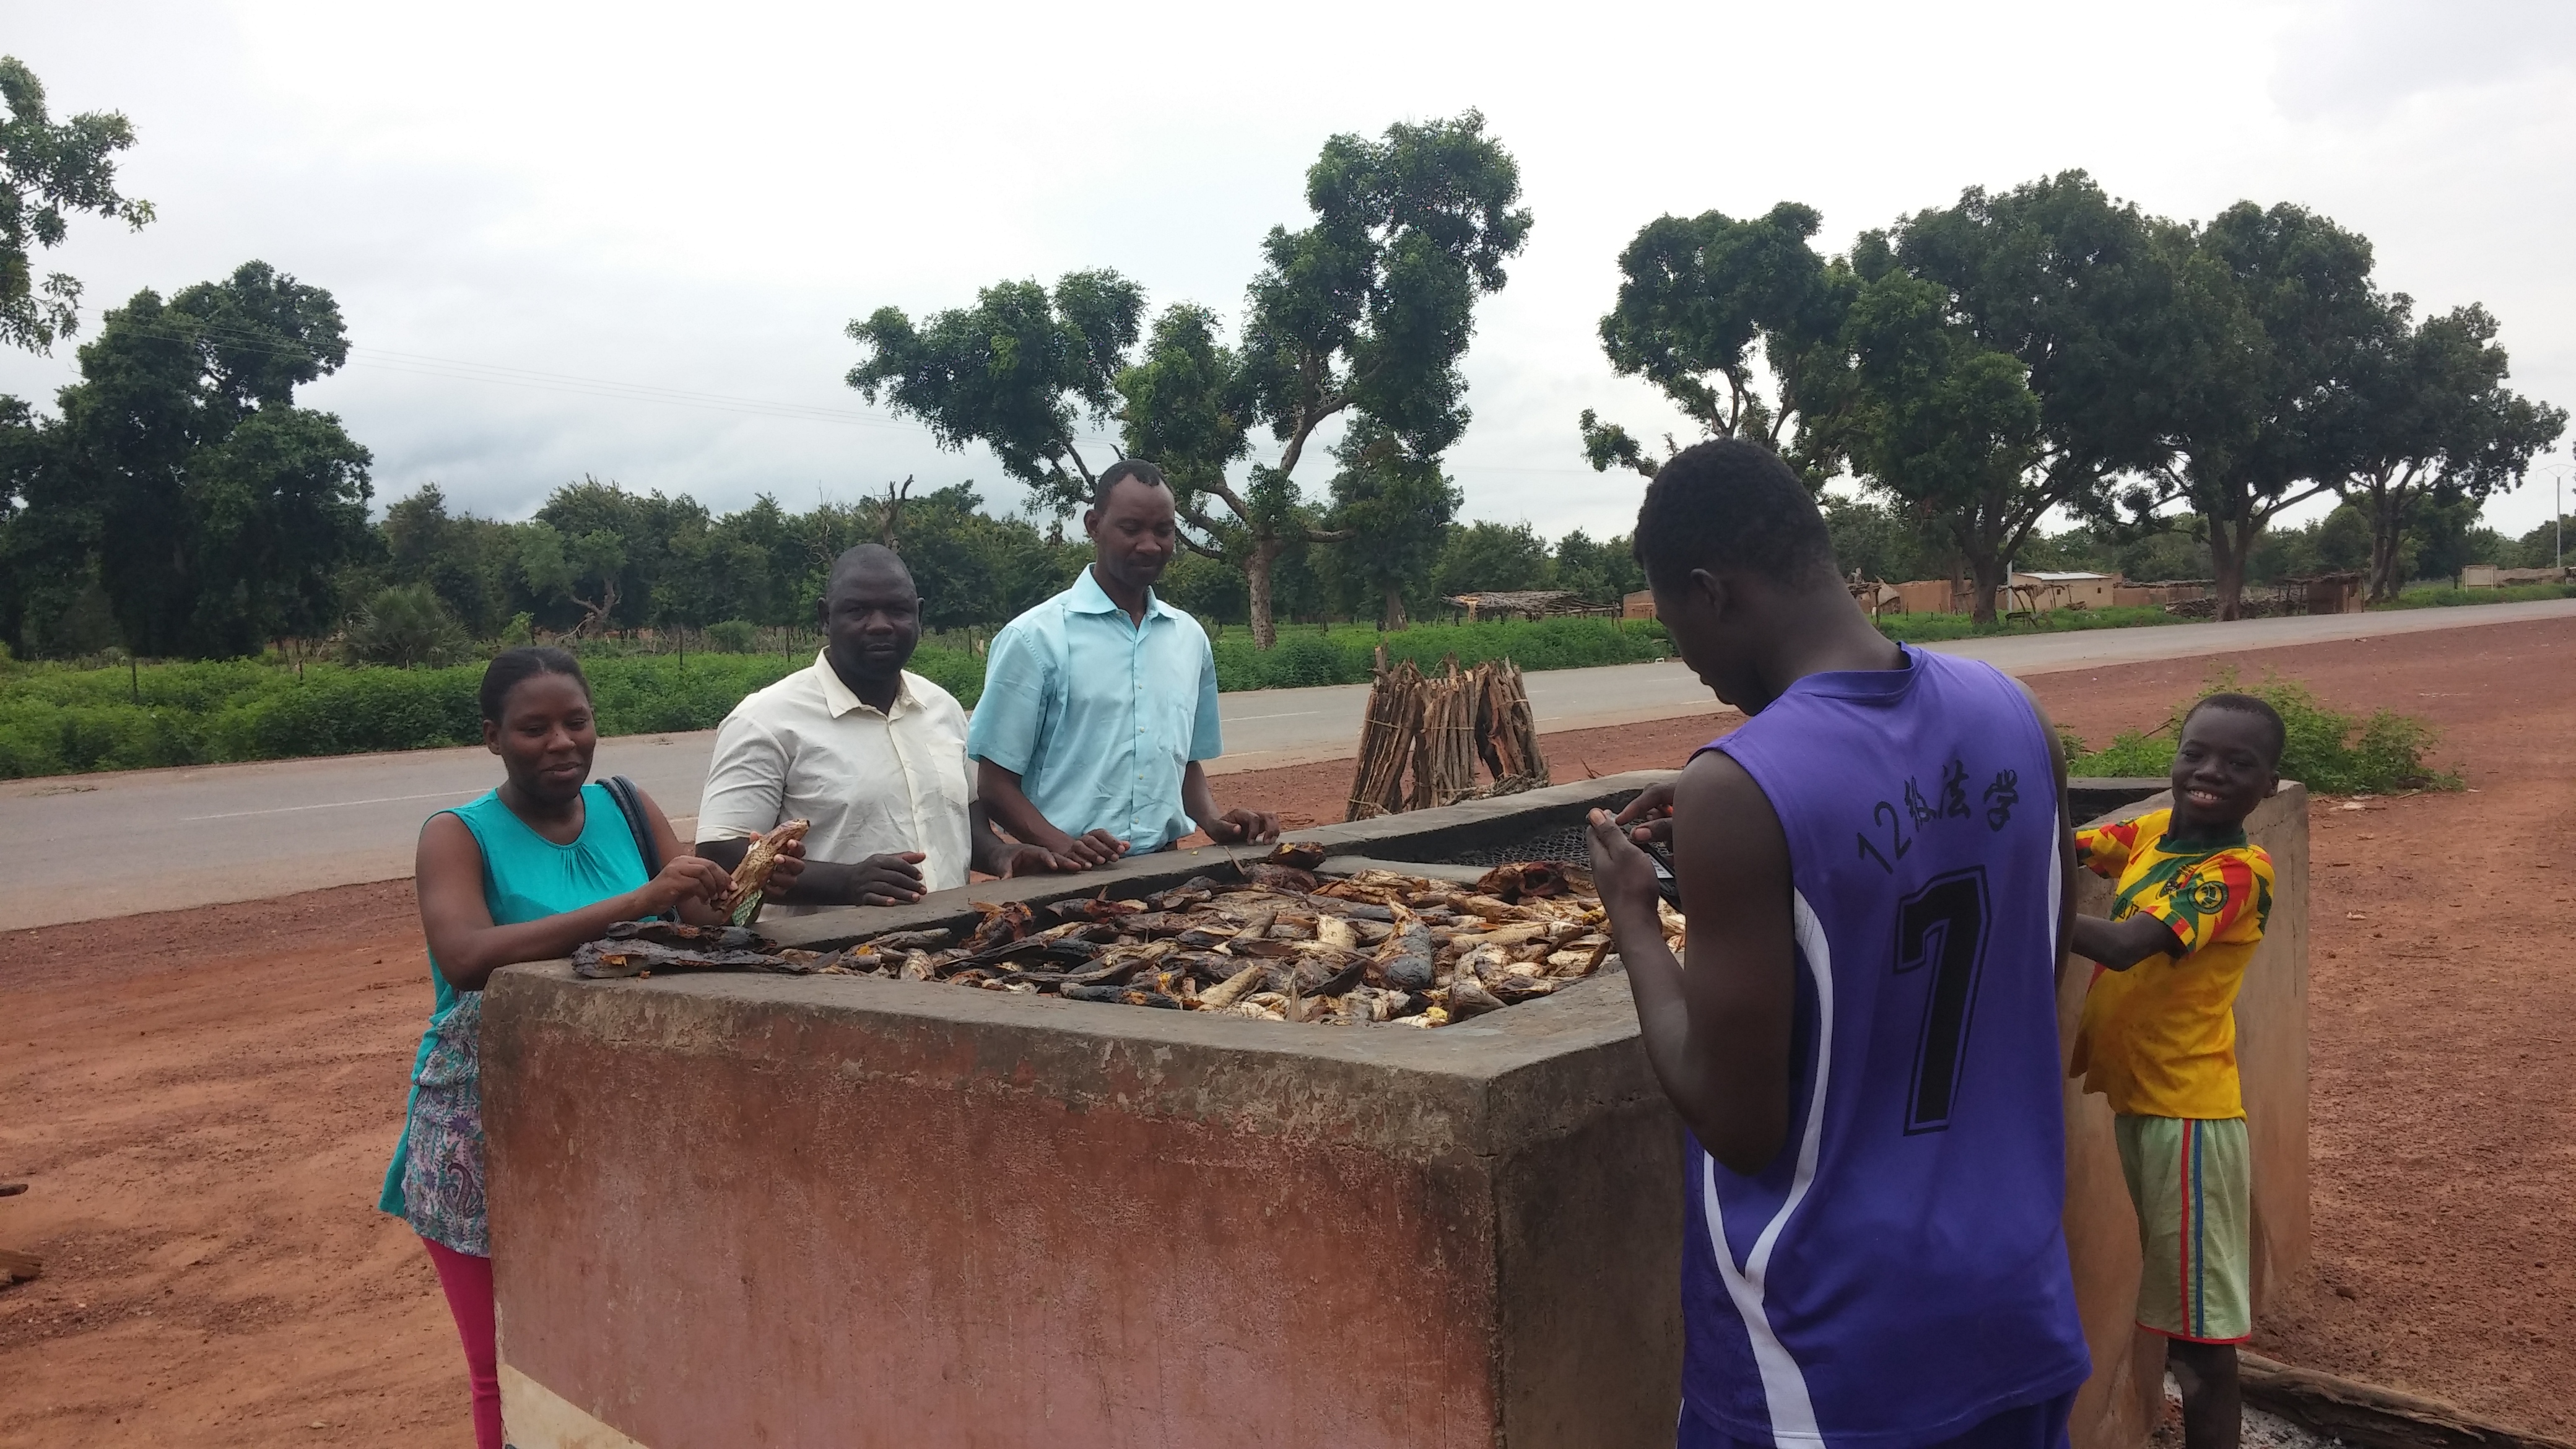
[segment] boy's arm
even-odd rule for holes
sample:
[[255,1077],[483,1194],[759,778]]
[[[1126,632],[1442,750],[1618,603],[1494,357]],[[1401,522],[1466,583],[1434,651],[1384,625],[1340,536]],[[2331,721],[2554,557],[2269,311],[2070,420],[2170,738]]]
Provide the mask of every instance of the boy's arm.
[[2171,927],[2159,917],[2142,911],[2118,921],[2079,915],[2073,919],[2072,940],[2074,952],[2113,970],[2126,970],[2145,959],[2162,954],[2179,958],[2187,952]]
[[[2177,879],[2171,890],[2139,898],[2132,914],[2123,920],[2090,924],[2079,937],[2077,950],[2115,969],[2124,969],[2154,954],[2170,954],[2177,962],[2233,934],[2241,938],[2249,918],[2253,935],[2259,938],[2268,908],[2268,857],[2243,849],[2219,852]],[[2102,950],[2088,949],[2087,938]]]
[[1788,1135],[1794,948],[1789,854],[1777,813],[1744,767],[1719,751],[1696,756],[1677,781],[1673,806],[1674,855],[1688,932],[1689,970],[1673,957],[1662,934],[1652,860],[1604,810],[1591,813],[1592,854],[1598,891],[1609,913],[1638,1012],[1643,1043],[1662,1087],[1699,1142],[1732,1171],[1751,1175],[1776,1159]]
[[2078,865],[2104,877],[2116,880],[2127,864],[2134,847],[2136,824],[2133,820],[2080,829],[2073,831],[2075,856]]

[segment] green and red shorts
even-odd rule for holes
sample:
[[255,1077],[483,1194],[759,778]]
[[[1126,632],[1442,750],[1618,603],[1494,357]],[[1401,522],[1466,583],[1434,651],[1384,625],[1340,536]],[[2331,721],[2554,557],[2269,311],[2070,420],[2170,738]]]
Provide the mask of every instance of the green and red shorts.
[[2250,1153],[2245,1119],[2207,1120],[2121,1115],[2114,1122],[2125,1181],[2138,1217],[2143,1264],[2136,1312],[2139,1325],[2169,1338],[2206,1343],[2239,1343],[2251,1335],[2249,1220]]

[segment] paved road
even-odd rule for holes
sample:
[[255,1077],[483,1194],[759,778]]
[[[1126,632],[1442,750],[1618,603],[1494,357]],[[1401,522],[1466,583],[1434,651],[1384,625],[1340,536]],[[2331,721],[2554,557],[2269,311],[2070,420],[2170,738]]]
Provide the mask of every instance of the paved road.
[[[258,898],[303,889],[407,876],[419,821],[432,810],[479,795],[495,778],[495,764],[478,748],[40,779],[0,785],[0,929]],[[2001,637],[1935,646],[2025,674],[2540,618],[2576,618],[2576,600]],[[1365,707],[1365,685],[1228,694],[1221,701],[1230,751],[1222,768],[1240,770],[1346,758],[1356,742]],[[1532,673],[1527,682],[1542,728],[1560,730],[1715,712],[1707,691],[1677,662]],[[598,771],[630,775],[675,814],[693,811],[711,747],[710,732],[608,739],[599,747]]]

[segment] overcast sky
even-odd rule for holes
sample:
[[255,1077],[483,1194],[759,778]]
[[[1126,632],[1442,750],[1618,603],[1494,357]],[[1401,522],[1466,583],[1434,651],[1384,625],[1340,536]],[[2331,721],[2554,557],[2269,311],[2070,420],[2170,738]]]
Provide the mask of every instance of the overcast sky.
[[[433,480],[471,510],[516,518],[583,473],[735,508],[765,490],[798,508],[916,474],[925,488],[972,477],[997,506],[1019,501],[988,455],[941,453],[918,426],[869,410],[840,381],[858,354],[843,325],[888,302],[915,313],[964,303],[989,282],[1107,265],[1143,283],[1153,303],[1194,300],[1235,316],[1268,227],[1303,224],[1302,174],[1326,136],[1478,108],[1519,161],[1536,228],[1503,293],[1484,304],[1467,366],[1476,421],[1450,457],[1470,517],[1625,532],[1640,482],[1584,467],[1574,417],[1588,405],[1650,437],[1680,422],[1650,389],[1612,376],[1594,338],[1626,239],[1661,212],[1755,214],[1786,197],[1820,208],[1829,250],[1903,213],[2076,166],[2155,213],[2200,219],[2241,198],[2304,203],[2373,239],[2381,283],[2434,310],[2481,300],[2502,319],[2519,390],[2576,406],[2575,5],[2556,0],[2319,0],[2315,3],[1437,6],[1382,0],[1278,6],[1007,5],[131,3],[0,0],[0,44],[43,78],[56,113],[121,109],[140,132],[120,180],[160,213],[141,234],[87,219],[37,264],[88,284],[87,321],[146,285],[168,292],[258,257],[336,295],[356,346],[351,367],[304,392],[373,449],[379,503]],[[48,359],[0,352],[0,390],[44,401],[73,373],[68,345]],[[2516,534],[2549,516],[2549,478],[2541,474],[2488,516]]]

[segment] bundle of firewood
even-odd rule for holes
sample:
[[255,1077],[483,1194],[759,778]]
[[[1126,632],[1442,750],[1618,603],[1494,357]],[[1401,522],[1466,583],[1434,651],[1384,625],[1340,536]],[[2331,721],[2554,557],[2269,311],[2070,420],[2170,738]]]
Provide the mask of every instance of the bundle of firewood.
[[[1520,669],[1506,659],[1462,670],[1452,655],[1438,674],[1426,676],[1408,659],[1390,668],[1381,645],[1345,818],[1353,821],[1406,810],[1437,807],[1480,796],[1513,793],[1550,783]],[[1491,782],[1479,787],[1476,765],[1482,759]]]

